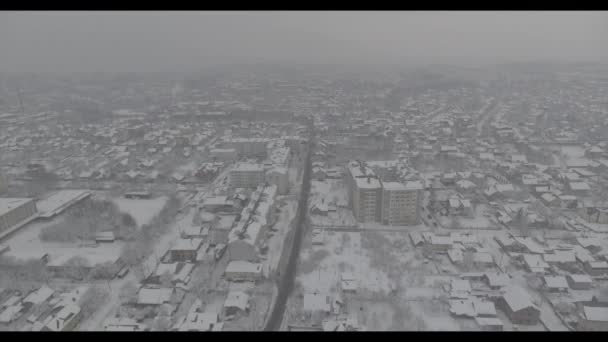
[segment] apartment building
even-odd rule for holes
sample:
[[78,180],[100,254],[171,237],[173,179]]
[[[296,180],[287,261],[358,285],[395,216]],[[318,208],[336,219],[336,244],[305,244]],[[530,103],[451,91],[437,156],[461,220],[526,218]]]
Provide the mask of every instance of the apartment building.
[[230,172],[229,179],[231,188],[255,188],[265,182],[265,176],[264,167],[262,164],[242,163],[237,163]]
[[36,214],[37,210],[36,205],[34,200],[30,198],[0,198],[0,233],[6,231],[27,219]]
[[404,183],[396,182],[382,182],[381,218],[381,222],[386,225],[398,226],[409,225],[414,225],[418,223],[418,194],[422,187],[421,182],[408,182]]
[[371,169],[360,164],[349,167],[349,192],[354,215],[357,220],[361,222],[379,222],[381,218],[381,194],[382,186],[380,181]]

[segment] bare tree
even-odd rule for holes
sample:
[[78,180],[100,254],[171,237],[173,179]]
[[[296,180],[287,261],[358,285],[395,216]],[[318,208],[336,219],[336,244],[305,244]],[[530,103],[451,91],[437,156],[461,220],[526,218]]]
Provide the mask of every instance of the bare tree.
[[104,304],[109,295],[108,290],[101,286],[91,286],[83,295],[80,300],[79,304],[81,308],[83,317],[85,319],[91,316],[95,312]]
[[119,290],[119,298],[122,303],[125,304],[133,303],[137,301],[137,297],[138,289],[136,285],[131,281],[127,283]]

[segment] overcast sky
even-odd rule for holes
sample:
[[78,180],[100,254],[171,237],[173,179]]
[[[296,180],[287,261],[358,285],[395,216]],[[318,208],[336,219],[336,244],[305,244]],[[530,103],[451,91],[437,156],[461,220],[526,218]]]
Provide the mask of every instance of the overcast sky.
[[408,65],[419,63],[485,63],[532,60],[581,61],[608,61],[608,12],[309,12],[278,12],[0,12],[0,71],[146,71],[150,70],[179,71],[225,63],[274,62],[370,64],[402,63]]

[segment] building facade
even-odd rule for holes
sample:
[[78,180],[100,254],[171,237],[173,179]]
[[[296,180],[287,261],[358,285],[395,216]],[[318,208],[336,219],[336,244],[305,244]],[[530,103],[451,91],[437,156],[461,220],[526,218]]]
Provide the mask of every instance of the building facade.
[[0,234],[36,214],[37,210],[34,200],[30,198],[0,198]]
[[265,182],[265,173],[263,165],[257,164],[242,163],[234,166],[229,175],[230,183],[231,188],[255,188]]
[[397,226],[410,225],[414,225],[418,223],[418,193],[421,188],[417,182],[409,182],[405,184],[394,182],[383,182],[382,185],[381,218],[381,222],[386,225]]
[[361,164],[349,167],[349,191],[351,204],[354,216],[358,222],[379,222],[381,219],[381,204],[382,188],[380,180],[376,177],[373,171],[369,168]]

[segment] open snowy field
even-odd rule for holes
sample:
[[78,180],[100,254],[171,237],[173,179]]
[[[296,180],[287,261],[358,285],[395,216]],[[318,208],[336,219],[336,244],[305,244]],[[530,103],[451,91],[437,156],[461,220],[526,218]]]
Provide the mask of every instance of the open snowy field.
[[161,211],[168,199],[166,196],[150,199],[129,199],[120,197],[111,199],[118,207],[120,211],[130,214],[135,220],[139,227],[148,223]]
[[342,232],[324,231],[324,245],[320,246],[315,245],[303,250],[300,259],[301,263],[298,269],[297,281],[303,288],[304,292],[337,293],[342,273],[351,272],[357,280],[359,289],[377,293],[388,294],[394,285],[386,274],[373,265],[368,251],[362,247],[361,233],[351,232]]
[[80,243],[67,243],[45,242],[40,240],[39,235],[43,228],[59,223],[64,219],[58,218],[51,221],[45,222],[35,222],[26,226],[5,242],[11,249],[5,254],[10,255],[22,260],[34,259],[39,259],[45,254],[49,254],[51,262],[61,260],[66,261],[73,257],[82,257],[88,260],[91,265],[107,262],[114,262],[121,253],[123,243],[119,241],[111,243],[98,244],[96,247],[80,245]]

